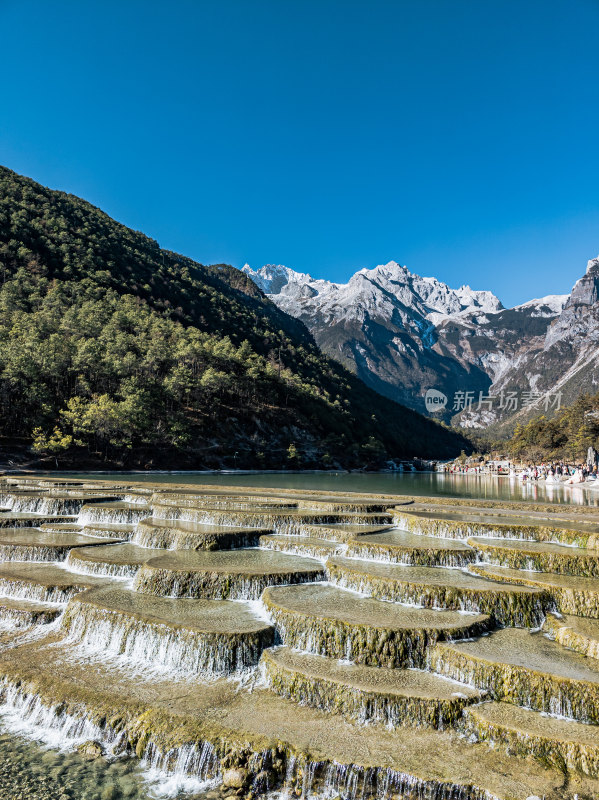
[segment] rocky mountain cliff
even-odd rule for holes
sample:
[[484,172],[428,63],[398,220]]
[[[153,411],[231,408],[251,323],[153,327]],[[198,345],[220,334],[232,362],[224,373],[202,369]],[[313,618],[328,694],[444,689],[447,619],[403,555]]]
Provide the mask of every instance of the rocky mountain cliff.
[[[593,266],[570,295],[548,295],[506,310],[493,292],[474,290],[465,285],[455,290],[435,278],[417,276],[393,260],[385,265],[358,271],[345,285],[316,279],[283,266],[267,265],[256,271],[247,265],[242,269],[279,307],[305,323],[322,349],[357,373],[365,382],[385,395],[422,412],[426,411],[425,395],[428,388],[436,388],[448,396],[447,406],[436,416],[457,421],[466,427],[484,427],[514,415],[518,408],[501,402],[501,391],[517,391],[520,395],[554,388],[557,378],[569,381],[565,373],[572,369],[578,375],[591,356],[574,355],[578,338],[585,339],[589,318],[585,311],[597,301]],[[588,383],[579,376],[570,388]],[[542,367],[537,359],[549,350]],[[493,404],[488,397],[498,397]],[[488,400],[479,404],[481,396]]]
[[597,393],[599,381],[599,257],[588,261],[586,273],[575,285],[558,315],[551,320],[543,337],[534,341],[494,380],[492,391],[494,395],[507,397],[509,393],[514,393],[522,400],[516,409],[498,408],[491,414],[482,414],[476,409],[463,415],[463,425],[479,427],[491,423],[505,423],[507,419],[512,424],[539,413],[551,413],[559,405],[569,405],[583,392]]

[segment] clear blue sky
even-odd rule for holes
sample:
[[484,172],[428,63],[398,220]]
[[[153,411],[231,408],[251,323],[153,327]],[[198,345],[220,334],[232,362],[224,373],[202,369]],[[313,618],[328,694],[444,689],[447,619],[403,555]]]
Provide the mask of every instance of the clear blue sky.
[[81,1],[0,0],[2,99],[0,107],[0,162],[45,184],[81,195],[119,220],[204,263],[280,263],[333,280],[346,280],[355,270],[395,259],[422,275],[434,275],[454,286],[466,283],[495,291],[507,306],[542,294],[567,292],[599,249],[599,60],[597,56],[599,0],[362,0],[307,0]]

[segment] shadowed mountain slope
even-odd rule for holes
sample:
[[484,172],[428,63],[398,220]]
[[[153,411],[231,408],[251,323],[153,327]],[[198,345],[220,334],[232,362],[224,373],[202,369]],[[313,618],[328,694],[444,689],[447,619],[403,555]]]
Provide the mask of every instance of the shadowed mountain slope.
[[0,168],[0,403],[2,436],[33,443],[37,452],[59,458],[63,464],[94,461],[124,465],[200,467],[230,466],[279,467],[376,464],[387,456],[441,456],[455,454],[467,443],[461,437],[372,391],[347,370],[321,353],[305,326],[276,307],[247,276],[227,265],[205,266],[159,247],[157,242],[122,225],[80,198],[48,189],[5,168]]

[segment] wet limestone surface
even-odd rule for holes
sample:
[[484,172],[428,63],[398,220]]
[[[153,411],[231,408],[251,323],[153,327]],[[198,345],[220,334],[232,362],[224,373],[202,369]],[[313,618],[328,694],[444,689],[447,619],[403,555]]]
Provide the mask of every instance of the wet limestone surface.
[[323,539],[306,536],[276,534],[271,535],[264,535],[260,537],[259,544],[261,548],[289,553],[321,559],[325,559],[334,554],[342,551],[346,547],[342,543]]
[[199,678],[203,675],[226,675],[256,665],[263,649],[274,644],[274,630],[268,623],[256,617],[247,605],[230,601],[162,598],[125,589],[108,587],[90,590],[74,597],[67,607],[61,622],[61,629],[67,641],[78,644],[83,653],[99,659],[122,658],[136,669],[149,667],[155,671],[167,671],[186,678]]
[[0,529],[5,528],[17,528],[38,527],[45,523],[53,523],[76,522],[76,517],[72,516],[70,517],[59,515],[36,514],[32,513],[10,512],[0,512]]
[[43,523],[37,527],[43,531],[51,531],[59,533],[83,533],[83,526],[75,522],[66,523],[64,522],[55,522],[53,523]]
[[137,591],[154,595],[219,599],[246,599],[257,600],[266,586],[323,580],[324,570],[322,564],[316,560],[279,552],[259,549],[242,549],[229,551],[170,551],[146,562],[136,576],[134,587]]
[[317,525],[308,525],[304,526],[303,534],[308,537],[340,542],[346,542],[360,536],[385,532],[393,528],[392,524],[380,526],[372,525],[359,525],[343,524],[333,525],[319,524]]
[[[524,666],[477,659],[455,650],[498,624],[538,626],[545,610],[560,606],[560,597],[582,597],[590,609],[593,577],[575,578],[581,584],[551,589],[506,566],[496,580],[480,573],[489,565],[471,563],[482,553],[460,540],[455,524],[490,525],[519,539],[569,536],[573,530],[588,545],[598,520],[583,509],[584,523],[540,505],[520,517],[522,503],[480,511],[471,503],[414,516],[419,524],[443,522],[448,529],[431,528],[427,533],[392,529],[390,508],[406,509],[403,499],[330,493],[186,487],[85,480],[65,492],[63,482],[46,481],[43,492],[27,477],[30,492],[23,502],[55,496],[67,511],[89,491],[81,518],[86,533],[136,541],[116,545],[84,535],[86,547],[71,547],[68,564],[77,594],[70,599],[60,626],[42,627],[43,617],[15,624],[6,608],[7,627],[0,635],[0,679],[30,681],[56,708],[80,714],[88,704],[96,721],[126,730],[130,748],[139,755],[174,748],[164,763],[174,763],[182,743],[196,748],[195,766],[204,738],[213,743],[219,756],[228,754],[223,766],[251,763],[258,772],[271,749],[279,783],[288,771],[293,787],[315,774],[314,792],[325,788],[321,779],[329,775],[328,793],[384,800],[403,798],[482,800],[488,791],[501,800],[542,796],[547,800],[599,797],[599,785],[579,773],[595,774],[593,742],[569,742],[565,752],[559,739],[513,718],[471,721],[482,694],[594,723],[599,707],[595,681],[532,670],[530,653]],[[567,619],[548,616],[541,638],[557,652],[591,663],[575,652]],[[95,569],[130,578],[143,566],[136,585],[152,593],[133,592],[117,580],[79,588]],[[222,597],[256,599],[265,580],[264,603],[285,646],[272,649],[276,633],[257,606]],[[80,534],[74,516],[51,518],[62,539]],[[48,583],[11,580],[13,590],[56,591],[47,572]],[[250,678],[260,658],[270,689]],[[565,548],[580,573],[587,551]],[[251,557],[263,563],[279,559],[279,568],[247,569]],[[40,515],[19,514],[19,525],[40,525]],[[547,770],[513,754],[538,758],[559,768]],[[327,555],[332,586],[318,583]],[[36,601],[9,599],[16,615]],[[446,730],[449,726],[483,740],[479,745]],[[577,642],[592,641],[590,627],[576,629]],[[163,597],[191,591],[204,599]],[[7,566],[60,568],[53,564],[13,564]],[[309,561],[315,570],[297,570],[299,561]],[[252,788],[253,798],[266,790],[262,783]],[[242,670],[233,682],[219,679]],[[102,503],[114,491],[122,499]],[[362,793],[359,780],[370,781]],[[285,572],[282,560],[294,562]],[[477,640],[492,640],[500,631]]]
[[381,600],[416,604],[425,607],[443,608],[479,612],[490,614],[500,624],[533,627],[542,624],[545,608],[549,602],[549,595],[538,587],[519,587],[483,578],[460,569],[424,567],[378,562],[335,556],[326,561],[328,579],[341,587],[367,594]]
[[398,527],[417,533],[454,538],[467,538],[473,536],[543,541],[554,541],[586,547],[596,547],[599,542],[599,524],[595,523],[560,520],[544,520],[525,516],[489,515],[482,510],[475,514],[458,511],[423,511],[408,509],[395,510],[394,520]]
[[390,531],[378,534],[361,536],[348,543],[348,555],[360,558],[369,558],[422,566],[463,566],[475,560],[477,554],[468,544],[459,541],[415,534],[405,531],[395,529]]
[[145,548],[131,543],[122,543],[96,546],[75,548],[69,553],[67,564],[71,569],[92,575],[98,575],[122,577],[135,575],[141,565],[152,558],[165,552],[160,549]]
[[[589,800],[599,794],[599,782],[573,773],[565,786],[563,773],[529,760],[523,760],[482,744],[469,743],[455,733],[421,728],[387,730],[380,726],[356,727],[341,716],[299,705],[263,689],[243,693],[231,680],[207,683],[131,678],[125,672],[99,662],[80,664],[58,648],[37,641],[0,654],[0,674],[41,696],[51,708],[66,700],[66,710],[80,713],[84,707],[94,720],[106,719],[128,730],[132,748],[142,748],[150,740],[165,750],[196,739],[212,741],[220,754],[242,752],[259,754],[279,744],[280,767],[276,776],[282,783],[295,755],[301,767],[306,757],[311,764],[321,763],[314,774],[314,791],[328,769],[331,788],[341,794],[346,780],[355,780],[360,797],[366,775],[374,782],[368,786],[375,796],[378,778],[389,787],[380,797],[390,798],[403,792],[407,799],[458,797],[462,800],[482,800],[490,795],[501,800],[522,800],[536,794],[549,800]],[[301,794],[302,776],[291,771],[291,786],[297,785]],[[252,775],[262,768],[257,756]]]
[[302,584],[294,586],[266,588],[261,599],[275,621],[284,643],[291,647],[335,658],[347,658],[367,665],[393,667],[419,667],[424,664],[428,648],[439,639],[476,635],[489,627],[490,619],[487,615],[423,609],[386,603],[325,584]]
[[103,538],[109,537],[124,540],[129,540],[135,529],[135,525],[124,523],[88,523],[83,526],[82,531],[86,535]]
[[496,698],[536,710],[560,715],[585,722],[599,723],[599,662],[581,655],[554,642],[539,632],[533,633],[524,630],[506,628],[472,641],[438,643],[430,654],[430,667],[440,674],[489,691]]
[[0,597],[0,622],[6,624],[13,624],[17,627],[45,624],[52,622],[59,616],[62,611],[61,607],[41,602],[37,602],[33,600]]
[[172,628],[189,628],[208,632],[247,633],[263,630],[270,627],[267,623],[257,618],[249,608],[241,603],[226,601],[183,599],[176,599],[150,596],[116,586],[110,586],[91,590],[75,597],[71,603],[92,606],[98,609],[125,615],[149,622],[167,625]]
[[32,599],[43,602],[54,602],[65,603],[75,594],[93,587],[105,585],[106,581],[98,578],[77,575],[52,563],[18,562],[14,561],[0,564],[0,596],[25,599]]
[[599,577],[599,550],[588,549],[564,545],[551,542],[521,541],[474,537],[470,537],[468,543],[485,558],[504,566],[519,569],[525,569],[586,577]]
[[384,669],[359,665],[317,655],[299,652],[286,647],[264,650],[261,661],[270,688],[278,694],[305,705],[340,713],[361,723],[378,723],[394,727],[408,725],[427,725],[438,728],[446,727],[459,718],[465,705],[482,699],[483,694],[477,690],[420,670],[396,669]]
[[512,752],[524,756],[533,756],[562,769],[577,770],[597,778],[599,772],[599,726],[562,719],[501,702],[489,702],[466,708],[464,729],[479,740],[502,744]]
[[590,658],[599,659],[599,620],[569,615],[548,614],[543,627],[545,633],[563,646],[568,647]]
[[[483,507],[475,509],[449,510],[429,510],[405,507],[405,513],[418,518],[434,520],[439,519],[453,521],[480,522],[486,525],[500,524],[510,526],[518,526],[545,527],[544,522],[550,519],[552,528],[570,530],[575,530],[579,527],[582,532],[588,532],[599,533],[599,521],[574,518],[560,518],[555,515],[543,515],[538,512],[516,514],[500,510],[493,513]],[[402,511],[398,509],[395,513],[402,513]]]
[[365,513],[346,511],[348,512],[301,509],[267,509],[261,508],[253,509],[229,507],[204,507],[200,508],[163,505],[154,504],[154,516],[166,519],[180,519],[200,523],[229,526],[241,526],[249,528],[267,528],[280,533],[293,534],[302,534],[306,526],[318,524],[351,524],[390,525],[392,521],[392,513]]
[[397,512],[405,511],[409,513],[422,513],[436,517],[443,517],[447,514],[454,514],[466,518],[485,516],[497,521],[504,517],[516,519],[537,520],[536,524],[542,524],[547,520],[570,522],[569,527],[584,526],[587,522],[591,524],[599,524],[599,511],[590,507],[584,507],[584,517],[579,513],[579,509],[573,506],[558,506],[553,504],[542,507],[528,502],[525,504],[521,503],[507,504],[504,508],[499,504],[473,500],[466,501],[455,498],[455,502],[451,503],[451,498],[434,498],[439,502],[430,503],[428,498],[422,498],[412,503],[399,505],[395,508]]
[[483,564],[473,565],[469,569],[479,575],[494,580],[514,584],[528,585],[538,587],[549,593],[557,604],[558,610],[564,613],[587,616],[595,619],[599,617],[599,579],[543,572],[537,572],[526,570],[513,569],[506,567]]
[[270,528],[258,528],[250,529],[238,526],[230,526],[181,520],[171,520],[152,517],[141,521],[136,528],[132,541],[144,547],[179,550],[220,550],[256,546],[261,535],[272,532]]
[[24,561],[47,561],[64,560],[67,556],[70,549],[78,547],[91,546],[117,540],[95,538],[76,533],[66,533],[47,531],[35,528],[5,528],[0,531],[0,558],[5,560]]

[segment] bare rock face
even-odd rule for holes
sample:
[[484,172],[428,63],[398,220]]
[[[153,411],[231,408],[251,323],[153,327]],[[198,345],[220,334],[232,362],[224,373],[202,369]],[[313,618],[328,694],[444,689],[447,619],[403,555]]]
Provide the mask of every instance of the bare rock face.
[[98,742],[94,740],[89,740],[79,745],[77,749],[78,753],[85,759],[91,761],[100,758],[104,755],[104,751],[102,745]]
[[247,769],[238,768],[226,770],[223,774],[222,782],[223,788],[237,789],[241,789],[248,783],[248,773]]
[[586,274],[577,282],[565,307],[568,308],[578,305],[583,305],[592,306],[596,304],[599,297],[599,257],[588,260]]
[[[542,350],[551,323],[559,317],[569,296],[551,295],[530,301],[512,309],[506,309],[492,292],[463,286],[455,290],[433,277],[419,276],[393,260],[384,265],[357,271],[345,285],[316,279],[283,266],[268,265],[254,271],[247,265],[242,269],[281,309],[304,322],[322,349],[358,374],[361,379],[377,391],[425,414],[424,396],[429,388],[437,388],[451,399],[445,410],[436,416],[449,420],[455,413],[451,400],[457,391],[471,391],[473,397],[488,393],[498,382],[507,380],[528,353]],[[495,415],[472,414],[460,416],[464,423],[476,427],[495,421]],[[587,285],[583,294],[588,299],[597,294],[594,274],[587,273]]]

